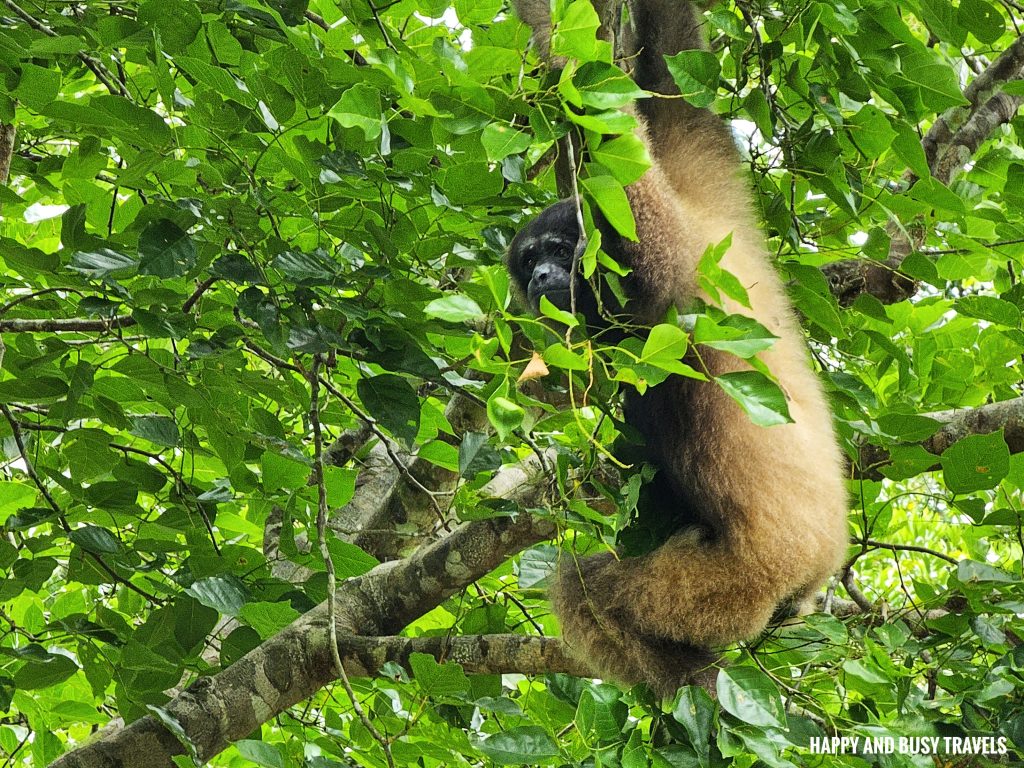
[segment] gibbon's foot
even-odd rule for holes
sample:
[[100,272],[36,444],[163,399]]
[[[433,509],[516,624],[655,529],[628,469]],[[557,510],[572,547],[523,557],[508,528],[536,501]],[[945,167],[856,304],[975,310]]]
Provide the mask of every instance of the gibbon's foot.
[[562,628],[562,637],[569,653],[590,665],[598,675],[628,686],[645,681],[660,698],[671,698],[682,685],[701,685],[714,697],[719,655],[711,649],[641,632],[630,612],[610,608],[600,595],[588,593],[587,586],[595,583],[595,577],[609,567],[621,564],[612,553],[602,553],[564,562],[560,565],[551,593]]

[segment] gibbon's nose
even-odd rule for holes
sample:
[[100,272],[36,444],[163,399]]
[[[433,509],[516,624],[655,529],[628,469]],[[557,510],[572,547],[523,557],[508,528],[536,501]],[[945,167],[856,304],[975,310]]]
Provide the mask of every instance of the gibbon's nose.
[[538,287],[544,287],[550,282],[557,272],[553,264],[547,263],[542,263],[535,268],[532,275],[531,281],[536,283]]

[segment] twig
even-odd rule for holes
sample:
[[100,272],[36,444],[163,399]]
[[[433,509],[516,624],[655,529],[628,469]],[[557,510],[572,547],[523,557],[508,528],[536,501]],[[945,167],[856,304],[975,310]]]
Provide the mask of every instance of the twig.
[[[95,75],[111,94],[131,98],[130,93],[121,85],[103,63],[81,50],[77,56]],[[25,11],[12,0],[3,0],[5,5],[34,29],[46,35],[54,37],[60,36],[54,30]]]
[[327,617],[331,655],[336,671],[356,713],[363,725],[381,747],[389,768],[395,768],[389,741],[372,723],[355,694],[341,658],[338,645],[336,593],[337,587],[336,573],[327,542],[327,526],[328,512],[327,495],[324,475],[323,444],[320,417],[320,385],[319,372],[322,362],[320,355],[315,353],[308,377],[311,394],[309,417],[314,439],[314,474],[317,486],[318,504],[316,523],[320,554],[324,562],[327,573]]
[[870,539],[863,541],[864,545],[892,551],[903,551],[916,552],[930,555],[943,560],[953,565],[957,565],[960,562],[955,558],[940,552],[918,545],[888,543]]
[[[7,405],[0,402],[0,411],[10,424],[16,444],[27,474],[56,515],[60,526],[66,533],[70,534],[72,530],[67,522],[63,512],[36,471],[30,458],[23,438],[23,434],[17,421]],[[163,601],[139,587],[129,580],[123,578],[97,554],[83,549],[96,563],[99,567],[111,577],[116,583],[120,583],[155,604],[160,605]]]

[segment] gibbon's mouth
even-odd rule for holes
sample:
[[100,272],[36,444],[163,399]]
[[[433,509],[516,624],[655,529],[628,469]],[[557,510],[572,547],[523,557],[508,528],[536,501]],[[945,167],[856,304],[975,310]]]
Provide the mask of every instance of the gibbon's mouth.
[[[571,304],[571,294],[570,289],[549,290],[545,290],[542,294],[537,295],[534,300],[534,307],[539,311],[541,297],[544,296],[557,308],[564,311],[569,311]],[[577,309],[579,309],[581,295],[577,291]]]

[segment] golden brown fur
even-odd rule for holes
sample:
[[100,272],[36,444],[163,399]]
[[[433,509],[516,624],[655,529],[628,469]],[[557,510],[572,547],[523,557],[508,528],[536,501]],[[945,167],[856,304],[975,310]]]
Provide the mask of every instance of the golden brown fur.
[[[620,247],[633,270],[634,296],[630,306],[639,322],[657,323],[670,303],[685,307],[701,295],[695,269],[707,246],[733,235],[721,265],[737,276],[749,292],[752,310],[726,299],[724,310],[754,316],[780,338],[762,358],[787,394],[793,423],[769,428],[757,427],[715,383],[674,377],[627,404],[627,420],[645,437],[649,454],[667,476],[676,504],[686,504],[704,527],[682,530],[650,554],[629,559],[605,555],[564,559],[551,594],[567,646],[598,673],[628,684],[646,680],[659,694],[670,695],[681,683],[713,680],[703,668],[715,660],[714,647],[758,636],[781,605],[805,602],[840,565],[847,546],[846,501],[841,459],[822,388],[809,366],[804,341],[779,277],[770,265],[731,134],[721,120],[677,99],[651,98],[637,106],[644,124],[637,131],[650,148],[655,167],[626,190],[638,225],[639,243],[621,242]],[[637,40],[636,79],[643,88],[664,94],[678,94],[661,57],[702,45],[698,15],[688,3],[666,0],[632,2]],[[547,0],[518,0],[519,13],[547,40]],[[743,360],[703,347],[699,354],[712,375],[746,368]]]

